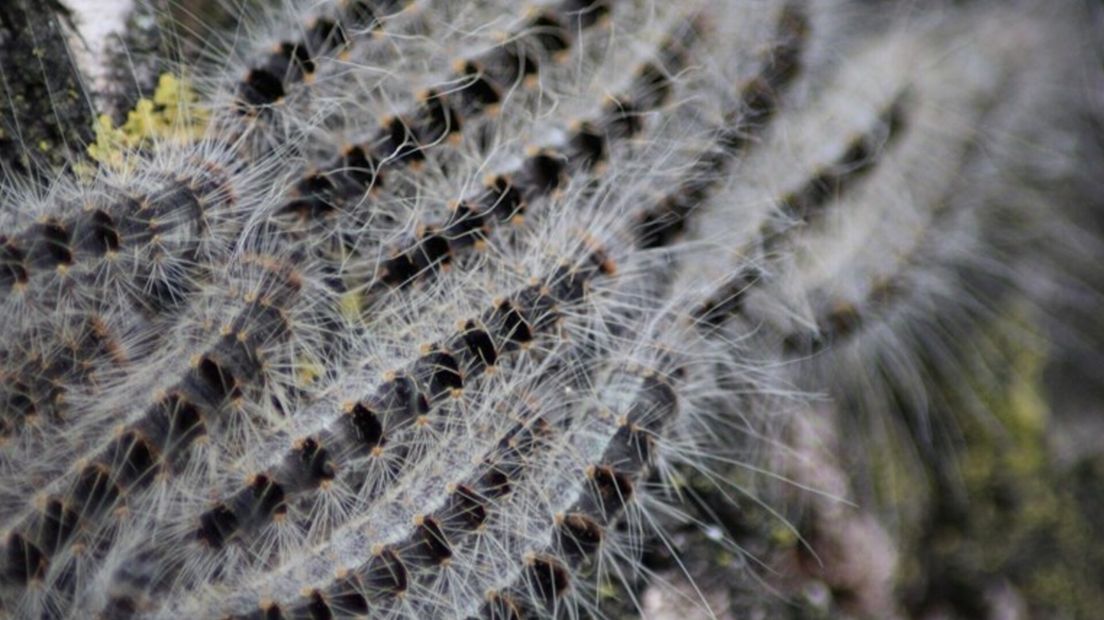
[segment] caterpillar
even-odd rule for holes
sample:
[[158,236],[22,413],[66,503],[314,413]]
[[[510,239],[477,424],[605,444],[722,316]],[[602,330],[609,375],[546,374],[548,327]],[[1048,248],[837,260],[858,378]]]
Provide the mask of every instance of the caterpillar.
[[[1057,197],[1071,186],[1091,188],[1092,139],[1070,115],[1092,118],[1099,71],[1080,70],[1091,10],[1070,0],[1044,11],[1025,2],[918,3],[845,0],[541,0],[530,3],[435,0],[282,0],[217,7],[201,42],[177,32],[179,48],[134,63],[134,84],[100,84],[97,105],[109,113],[121,89],[139,100],[124,126],[101,116],[89,155],[65,154],[63,167],[26,156],[3,170],[0,202],[0,611],[18,618],[553,618],[646,616],[654,593],[686,599],[695,617],[730,617],[705,591],[680,594],[651,558],[665,554],[692,585],[695,548],[676,549],[687,528],[707,533],[719,549],[748,558],[728,514],[765,510],[779,531],[801,539],[780,498],[815,507],[830,491],[791,477],[787,462],[827,402],[856,411],[836,421],[862,442],[880,439],[866,428],[900,425],[922,453],[956,423],[929,407],[987,331],[1014,303],[1058,313],[1038,282],[1088,292],[1097,237],[1084,235],[1085,257],[1054,248],[1083,215]],[[153,94],[141,83],[150,65],[174,71]],[[173,26],[180,14],[149,4],[137,10]],[[26,112],[17,106],[1,127],[18,126]],[[753,589],[759,572],[749,567],[739,578]],[[1076,75],[1088,88],[1064,88]]]

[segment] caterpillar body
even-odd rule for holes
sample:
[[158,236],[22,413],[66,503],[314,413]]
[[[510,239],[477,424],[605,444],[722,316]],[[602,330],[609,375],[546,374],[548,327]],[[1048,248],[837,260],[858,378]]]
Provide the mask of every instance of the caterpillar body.
[[[923,404],[931,389],[918,361],[945,353],[1012,297],[1038,298],[1034,271],[1045,263],[1061,281],[1071,269],[1047,253],[1073,219],[1058,205],[1041,209],[1053,187],[1084,174],[1083,162],[1054,154],[1081,142],[1057,111],[1088,108],[1083,92],[1061,87],[1078,59],[1079,7],[1060,1],[1050,15],[1023,2],[915,9],[847,0],[542,0],[534,2],[423,0],[283,0],[242,18],[207,60],[179,70],[199,96],[178,104],[174,130],[120,147],[114,156],[37,181],[5,180],[0,211],[0,610],[12,617],[455,618],[606,617],[610,588],[660,580],[641,559],[689,512],[684,481],[697,474],[722,493],[758,498],[759,488],[720,476],[721,465],[741,467],[765,483],[793,421],[812,415],[823,394],[874,413],[896,398]],[[693,603],[703,617],[724,615],[701,596]],[[918,404],[914,430],[937,425]],[[1020,185],[1016,175],[1046,169]]]

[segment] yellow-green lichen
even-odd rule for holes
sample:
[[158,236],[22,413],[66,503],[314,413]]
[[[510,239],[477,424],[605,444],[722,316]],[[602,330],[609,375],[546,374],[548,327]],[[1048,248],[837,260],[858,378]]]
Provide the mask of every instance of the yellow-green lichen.
[[1094,611],[1104,608],[1104,591],[1092,583],[1092,573],[1100,568],[1101,552],[1093,559],[1087,550],[1095,548],[1085,517],[1062,481],[1049,450],[1047,434],[1050,412],[1043,396],[1041,375],[1047,358],[1043,350],[1009,335],[1025,333],[1022,318],[1005,320],[979,339],[992,348],[982,353],[989,371],[998,366],[994,376],[961,376],[983,413],[960,415],[956,421],[962,441],[940,463],[928,465],[935,470],[930,500],[934,502],[931,528],[919,540],[899,576],[903,583],[939,578],[981,599],[987,589],[1004,582],[1013,586],[1031,610],[1032,617],[1063,618],[1092,618]]
[[322,363],[313,358],[304,355],[299,358],[298,362],[295,366],[295,372],[298,385],[305,388],[311,385],[321,378],[325,372],[325,368]]
[[362,316],[362,295],[360,291],[355,289],[345,292],[340,298],[338,304],[340,313],[343,318],[351,322],[355,322],[360,320]]
[[102,114],[94,123],[95,142],[87,148],[91,158],[103,164],[117,166],[123,163],[126,152],[146,146],[156,141],[169,140],[188,142],[198,140],[206,130],[208,116],[203,109],[195,105],[198,98],[188,81],[167,73],[161,75],[152,98],[142,98],[128,114],[125,122],[119,127],[115,126],[110,116]]

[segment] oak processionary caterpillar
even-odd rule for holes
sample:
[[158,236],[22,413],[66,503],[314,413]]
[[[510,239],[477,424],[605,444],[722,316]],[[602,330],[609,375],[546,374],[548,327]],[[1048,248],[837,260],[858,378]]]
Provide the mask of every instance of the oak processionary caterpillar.
[[[918,440],[941,423],[924,405],[933,389],[922,360],[943,359],[1013,302],[1047,309],[1047,292],[1091,273],[1098,240],[1079,236],[1081,254],[1060,246],[1087,215],[1057,198],[1057,188],[1090,184],[1091,137],[1071,117],[1091,113],[1099,76],[1085,74],[1088,9],[1073,1],[933,3],[838,0],[471,0],[283,0],[247,8],[199,63],[160,59],[194,96],[160,100],[131,123],[147,131],[138,139],[99,142],[93,155],[32,180],[9,173],[0,192],[0,611],[13,618],[612,618],[612,598],[628,599],[621,612],[644,614],[643,587],[664,580],[644,559],[657,548],[678,557],[667,528],[694,519],[687,480],[703,476],[734,506],[739,497],[770,506],[769,482],[804,487],[775,468],[797,425],[830,398],[855,405],[864,421],[906,401]],[[702,617],[725,616],[698,591],[689,603]],[[731,466],[754,474],[737,480],[719,473]]]

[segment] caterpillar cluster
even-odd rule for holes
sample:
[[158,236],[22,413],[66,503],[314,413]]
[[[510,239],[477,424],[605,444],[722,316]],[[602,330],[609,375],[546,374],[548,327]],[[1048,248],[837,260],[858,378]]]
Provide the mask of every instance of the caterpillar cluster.
[[[939,351],[1013,291],[1026,290],[1019,269],[1047,251],[1062,213],[1032,214],[1044,187],[1010,197],[1002,181],[1064,143],[1055,108],[1083,103],[1059,87],[1076,52],[1054,42],[1077,28],[1073,2],[1049,16],[1025,6],[948,7],[917,19],[851,0],[660,1],[650,0],[543,0],[535,3],[435,0],[283,0],[261,14],[244,16],[237,35],[187,76],[203,96],[181,111],[208,120],[201,139],[159,138],[75,176],[60,172],[48,184],[4,183],[0,196],[0,610],[13,617],[478,618],[603,617],[603,588],[653,577],[640,559],[681,509],[680,479],[726,462],[762,473],[791,418],[808,414],[814,393],[879,400],[903,382],[924,398],[911,351]],[[1008,217],[1031,217],[1039,232],[1030,247],[1011,244],[996,227]]]

